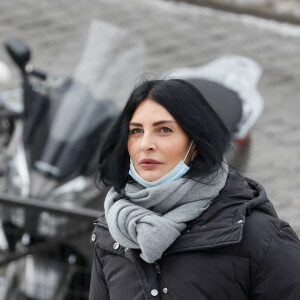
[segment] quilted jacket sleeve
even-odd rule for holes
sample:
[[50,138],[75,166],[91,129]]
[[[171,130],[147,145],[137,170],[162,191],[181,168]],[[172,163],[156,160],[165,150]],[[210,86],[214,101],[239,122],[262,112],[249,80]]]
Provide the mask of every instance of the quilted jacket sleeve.
[[108,289],[105,278],[104,276],[101,262],[99,258],[99,255],[97,247],[95,247],[94,257],[91,275],[90,288],[89,296],[89,300],[108,300],[110,299]]
[[300,243],[298,237],[289,226],[283,227],[271,241],[267,251],[260,264],[253,280],[253,291],[251,299],[260,300],[296,300],[300,299]]

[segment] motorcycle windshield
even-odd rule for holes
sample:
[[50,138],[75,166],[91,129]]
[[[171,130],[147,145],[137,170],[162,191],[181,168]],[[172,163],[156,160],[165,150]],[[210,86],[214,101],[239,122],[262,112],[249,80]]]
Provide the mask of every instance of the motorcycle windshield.
[[72,79],[60,84],[56,91],[54,81],[48,80],[48,93],[47,116],[39,122],[40,132],[44,129],[44,133],[35,133],[41,137],[35,140],[38,153],[32,161],[34,167],[57,178],[63,177],[87,165],[97,151],[103,137],[118,114],[120,109],[125,103],[130,92],[138,81],[143,69],[144,45],[141,41],[137,41],[125,31],[121,29],[104,22],[94,21],[90,27],[86,45],[74,75]]

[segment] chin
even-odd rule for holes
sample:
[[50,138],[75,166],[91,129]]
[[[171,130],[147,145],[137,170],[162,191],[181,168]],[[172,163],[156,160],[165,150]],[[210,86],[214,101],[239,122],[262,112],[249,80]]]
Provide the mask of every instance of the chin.
[[143,178],[143,179],[147,181],[152,182],[162,177],[164,175],[160,175],[148,174],[150,173],[146,174],[145,173],[143,174],[143,173],[139,175]]

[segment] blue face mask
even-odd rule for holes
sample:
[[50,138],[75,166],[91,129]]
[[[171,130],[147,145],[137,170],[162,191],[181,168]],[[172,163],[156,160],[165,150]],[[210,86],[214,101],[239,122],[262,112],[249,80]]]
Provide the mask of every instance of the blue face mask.
[[133,179],[145,187],[154,187],[177,179],[180,178],[187,173],[188,170],[190,169],[184,162],[188,155],[193,144],[193,140],[190,145],[184,160],[182,160],[169,172],[160,178],[152,182],[145,180],[139,176],[134,167],[132,160],[130,158],[130,168],[129,173]]

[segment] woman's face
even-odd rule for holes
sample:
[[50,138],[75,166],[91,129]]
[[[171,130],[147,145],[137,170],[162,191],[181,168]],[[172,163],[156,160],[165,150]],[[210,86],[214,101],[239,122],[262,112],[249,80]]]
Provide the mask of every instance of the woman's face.
[[[152,182],[162,177],[175,167],[179,161],[184,159],[191,143],[191,139],[187,135],[177,123],[173,117],[164,107],[153,100],[147,98],[139,104],[130,121],[129,127],[128,150],[136,171],[143,179]],[[191,149],[189,154],[185,161],[188,165],[193,155],[193,150]]]

